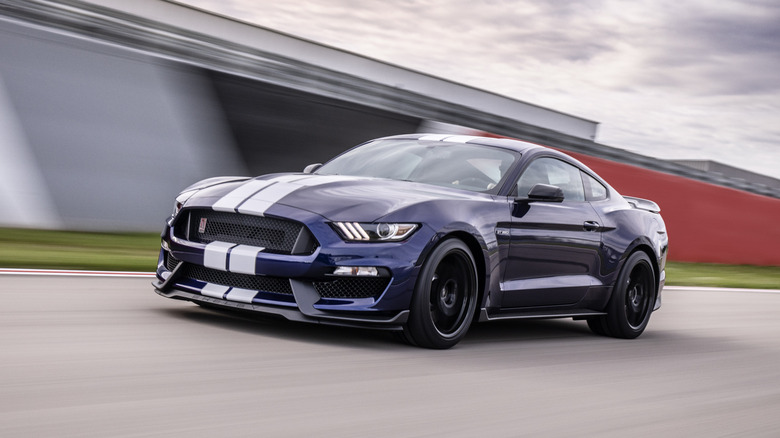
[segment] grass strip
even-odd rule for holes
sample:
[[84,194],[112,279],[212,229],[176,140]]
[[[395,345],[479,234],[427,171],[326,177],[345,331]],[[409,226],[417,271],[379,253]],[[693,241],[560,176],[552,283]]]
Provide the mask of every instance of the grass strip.
[[[70,269],[153,272],[155,268],[160,246],[159,233],[103,233],[0,228],[0,267],[11,268]],[[669,262],[667,266],[667,284],[681,286],[724,287],[741,288],[780,289],[780,267],[769,267]]]
[[668,262],[666,267],[667,285],[686,286],[713,287],[767,289],[780,289],[780,267],[766,266],[732,265],[674,262]]
[[155,270],[160,246],[160,238],[158,233],[103,233],[0,228],[0,267],[11,268],[69,269],[151,272]]

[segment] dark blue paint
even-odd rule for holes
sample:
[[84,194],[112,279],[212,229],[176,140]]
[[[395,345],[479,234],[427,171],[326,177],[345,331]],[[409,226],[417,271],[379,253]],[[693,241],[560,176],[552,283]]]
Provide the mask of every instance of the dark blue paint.
[[[668,242],[660,215],[633,208],[612,188],[581,163],[557,151],[503,139],[481,139],[473,141],[510,149],[521,154],[503,185],[493,194],[479,193],[408,182],[366,178],[298,189],[268,209],[265,215],[298,221],[305,224],[320,244],[315,253],[307,256],[295,256],[260,253],[257,263],[259,273],[305,281],[323,280],[337,266],[372,266],[388,268],[393,281],[378,299],[352,299],[324,300],[314,304],[314,309],[348,320],[362,318],[361,313],[397,314],[409,308],[420,267],[430,251],[444,239],[459,238],[471,246],[480,276],[480,299],[478,306],[484,313],[499,315],[504,312],[520,315],[550,308],[574,314],[579,310],[603,311],[622,264],[633,250],[646,251],[655,264],[659,297],[661,285],[658,277],[663,270]],[[529,162],[540,156],[554,157],[576,166],[608,187],[608,199],[594,202],[526,203],[515,200],[514,182]],[[328,223],[333,221],[418,223],[422,225],[407,241],[390,243],[360,243],[343,241]],[[169,223],[161,235],[176,259],[202,265],[205,245],[182,241],[174,237]],[[203,188],[186,202],[184,209],[209,207],[223,196],[242,184],[243,180],[230,180]],[[255,304],[290,306],[289,301],[264,300]],[[162,281],[164,272],[162,253],[157,275]],[[199,286],[191,282],[181,287],[197,292]],[[598,228],[586,227],[589,222],[598,224]],[[398,136],[407,140],[416,136]]]

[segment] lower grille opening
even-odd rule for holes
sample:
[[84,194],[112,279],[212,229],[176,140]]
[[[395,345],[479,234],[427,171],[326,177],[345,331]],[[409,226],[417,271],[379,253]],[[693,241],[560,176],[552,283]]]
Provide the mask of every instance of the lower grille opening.
[[385,291],[390,281],[390,278],[382,277],[377,278],[340,278],[332,281],[316,282],[313,283],[314,287],[322,298],[342,298],[346,299],[369,298],[376,298]]
[[281,294],[288,295],[292,295],[292,290],[289,280],[285,278],[272,277],[228,272],[191,264],[185,263],[182,269],[182,276],[188,278],[219,285]]
[[165,266],[168,271],[173,271],[176,266],[179,262],[179,260],[174,257],[167,251],[165,251],[164,254],[164,260]]

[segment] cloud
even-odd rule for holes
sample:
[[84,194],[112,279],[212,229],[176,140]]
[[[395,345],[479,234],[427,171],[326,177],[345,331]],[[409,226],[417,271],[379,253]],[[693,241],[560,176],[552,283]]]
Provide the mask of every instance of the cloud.
[[750,2],[711,2],[705,3],[687,2],[669,9],[649,26],[635,32],[633,40],[640,45],[641,56],[638,60],[636,71],[625,79],[636,85],[664,89],[668,92],[673,90],[692,95],[743,95],[778,91],[780,82],[772,72],[780,68],[780,6],[770,5],[755,5]]
[[631,2],[620,0],[541,1],[521,0],[401,0],[378,2],[355,0],[301,0],[294,2],[239,0],[185,0],[189,4],[401,66],[601,122],[599,141],[656,157],[713,159],[780,177],[780,132],[776,127],[780,109],[780,4],[773,0],[639,0]]

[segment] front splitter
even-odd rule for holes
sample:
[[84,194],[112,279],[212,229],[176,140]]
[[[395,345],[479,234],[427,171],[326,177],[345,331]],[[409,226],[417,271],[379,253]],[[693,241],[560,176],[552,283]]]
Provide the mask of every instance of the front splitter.
[[[171,288],[161,288],[162,283],[157,281],[153,283],[156,293],[163,297],[203,303],[228,309],[264,314],[279,315],[291,321],[351,327],[396,331],[402,329],[408,318],[409,314],[408,310],[401,311],[392,317],[368,316],[364,317],[352,315],[348,316],[335,315],[312,308],[306,313],[299,309],[286,308],[231,301],[202,295]],[[311,303],[305,303],[306,307],[311,307]]]

